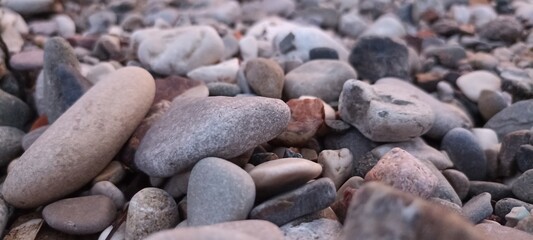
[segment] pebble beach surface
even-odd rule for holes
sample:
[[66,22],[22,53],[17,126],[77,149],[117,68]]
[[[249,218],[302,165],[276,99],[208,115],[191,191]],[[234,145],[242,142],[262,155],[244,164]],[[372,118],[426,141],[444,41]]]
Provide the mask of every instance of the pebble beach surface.
[[378,240],[382,239],[435,240],[464,239],[471,240],[533,240],[533,31],[533,0],[244,0],[0,0],[0,238],[11,240],[59,239],[138,240],[202,239],[239,240]]

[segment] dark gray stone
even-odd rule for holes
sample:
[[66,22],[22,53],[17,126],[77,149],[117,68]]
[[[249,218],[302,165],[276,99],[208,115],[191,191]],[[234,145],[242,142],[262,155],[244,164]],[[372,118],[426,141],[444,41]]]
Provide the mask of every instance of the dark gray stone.
[[453,203],[459,206],[463,206],[461,200],[456,192],[450,183],[445,177],[431,162],[427,161],[421,160],[433,173],[438,179],[438,183],[433,192],[431,197],[435,198],[439,198]]
[[490,193],[485,192],[478,195],[474,197],[464,204],[462,211],[463,215],[473,223],[476,224],[488,217],[492,214],[493,210],[491,203],[491,197]]
[[533,186],[533,170],[529,170],[521,174],[520,176],[517,180],[513,182],[512,187],[512,191],[515,196],[519,199],[529,203],[533,203],[533,188],[530,186]]
[[506,198],[496,201],[494,214],[498,216],[503,219],[504,219],[507,214],[515,207],[519,207],[523,206],[524,207],[529,211],[533,210],[533,204],[530,204],[520,200],[513,198]]
[[326,47],[318,47],[320,48],[315,48],[311,49],[309,54],[310,60],[327,59],[338,60],[339,58],[337,51],[334,49]]
[[497,18],[478,28],[478,32],[481,37],[491,40],[498,41],[503,41],[509,43],[513,43],[519,40],[522,36],[523,27],[521,23],[515,18],[510,16],[501,16]]
[[22,143],[22,139],[25,133],[16,128],[12,127],[4,126],[0,126],[0,167],[3,167],[9,164],[9,162],[19,156],[23,152]]
[[513,196],[512,195],[512,190],[510,186],[500,183],[495,182],[477,181],[470,181],[470,184],[469,195],[474,196],[478,195],[484,192],[488,193],[492,196],[492,200],[497,201],[504,198]]
[[497,133],[499,138],[502,139],[506,135],[512,132],[520,130],[529,129],[533,126],[533,99],[529,100],[519,101],[502,110],[495,115],[486,123],[484,127],[493,129]]
[[240,93],[241,93],[241,90],[239,86],[235,84],[223,82],[211,82],[206,85],[209,91],[209,96],[235,96]]
[[470,183],[468,178],[463,172],[453,169],[447,169],[442,172],[442,173],[446,178],[453,188],[461,200],[465,199],[467,197],[469,190],[470,187]]
[[269,141],[281,133],[289,123],[290,117],[290,109],[283,101],[279,100],[261,97],[208,97],[206,98],[176,98],[171,104],[167,112],[150,128],[141,142],[135,156],[135,164],[141,170],[151,176],[162,177],[168,177],[192,167],[196,162],[206,157],[220,157],[226,159],[236,157],[262,143]]
[[0,89],[0,126],[9,126],[18,128],[22,129],[29,120],[31,116],[30,107],[29,109],[28,105],[18,98]]
[[485,120],[489,120],[490,119],[499,112],[509,106],[509,105],[500,92],[489,90],[483,90],[480,95],[478,101],[478,107],[479,111]]
[[428,57],[435,57],[438,63],[445,67],[452,68],[457,68],[460,64],[461,60],[466,58],[466,52],[464,48],[458,45],[450,45],[446,46],[443,46],[431,48],[424,54]]
[[395,77],[406,80],[409,79],[409,57],[408,50],[405,44],[388,37],[368,36],[366,37],[360,38],[351,52],[349,59],[350,64],[357,70],[360,79],[365,80],[369,80],[373,83],[379,79],[385,77]]
[[516,158],[515,158],[520,149],[521,146],[529,143],[531,136],[531,132],[528,130],[518,130],[510,133],[503,137],[501,141],[501,146],[500,151],[498,157],[498,172],[500,176],[507,177],[513,175],[516,171],[517,167]]
[[518,168],[519,171],[524,172],[530,169],[533,169],[533,145],[525,144],[526,145],[521,145],[518,151],[515,156],[515,158]]
[[441,149],[446,151],[457,169],[461,171],[471,180],[482,180],[486,178],[487,170],[487,162],[486,157],[476,137],[468,130],[461,128],[455,128],[445,135],[441,143]]
[[444,208],[408,194],[392,188],[378,182],[369,182],[357,191],[352,200],[344,226],[343,237],[339,238],[344,240],[355,239],[432,239],[436,240],[459,239],[486,239],[476,231],[473,226],[460,216]]
[[250,213],[250,218],[255,219],[262,219],[270,221],[280,226],[302,216],[325,208],[332,204],[335,200],[336,194],[335,184],[328,178],[321,178],[292,191],[282,194],[264,202],[254,208]]
[[[349,149],[352,154],[354,162],[354,169],[357,171],[359,163],[364,157],[367,153],[373,149],[378,146],[377,144],[367,138],[363,135],[355,128],[352,128],[347,131],[342,133],[331,133],[327,135],[324,139],[324,145],[325,149],[331,149],[336,150],[340,149],[345,148]],[[355,175],[359,176],[364,177],[365,175],[361,173]]]

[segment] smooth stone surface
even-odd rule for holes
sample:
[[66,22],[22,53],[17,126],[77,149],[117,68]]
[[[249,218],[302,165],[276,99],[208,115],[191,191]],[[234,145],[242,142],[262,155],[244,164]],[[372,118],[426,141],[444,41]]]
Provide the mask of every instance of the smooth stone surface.
[[253,92],[260,96],[268,97],[273,98],[281,98],[285,79],[283,69],[274,61],[270,59],[259,58],[249,60],[245,63],[244,72],[243,72],[248,84]]
[[454,169],[447,169],[443,171],[442,172],[442,173],[456,192],[460,199],[465,199],[467,196],[469,192],[470,188],[470,182],[467,176],[462,172],[458,170]]
[[402,149],[406,151],[413,156],[418,159],[430,161],[432,163],[440,170],[450,168],[454,165],[449,158],[444,154],[436,149],[430,146],[421,138],[415,138],[409,141],[393,143],[385,144],[379,146],[372,150],[373,153],[380,153],[378,157],[380,158],[392,149],[397,147]]
[[487,239],[483,235],[476,231],[473,225],[458,215],[450,211],[409,194],[400,191],[377,182],[371,182],[366,184],[356,192],[351,202],[347,217],[344,226],[342,239],[433,239],[437,240],[456,239]]
[[241,93],[241,90],[239,86],[235,84],[231,83],[223,82],[211,82],[206,85],[209,91],[209,96],[235,96]]
[[321,218],[308,222],[303,222],[298,224],[294,223],[288,223],[280,227],[283,232],[285,240],[301,240],[306,239],[323,240],[336,239],[339,237],[342,230],[342,225],[338,221],[325,218]]
[[515,156],[517,165],[519,171],[524,172],[528,170],[533,169],[533,145],[521,145],[519,150],[516,154]]
[[[166,114],[150,128],[141,142],[135,157],[135,165],[144,172],[151,176],[168,177],[192,167],[195,163],[203,158],[210,156],[228,159],[238,156],[259,144],[270,140],[282,132],[290,121],[290,108],[282,101],[268,98],[256,97],[231,98],[227,97],[209,97],[207,98],[178,98],[173,101]],[[156,152],[158,157],[153,158]]]
[[262,198],[274,195],[303,185],[307,182],[319,176],[323,170],[321,165],[306,159],[298,158],[283,158],[281,159],[271,160],[258,165],[248,172],[248,173],[252,178],[255,184],[257,196]]
[[216,239],[219,240],[259,240],[261,239],[254,236],[242,233],[236,230],[229,230],[215,227],[207,226],[209,227],[195,228],[180,228],[172,230],[167,231],[163,231],[155,233],[144,239],[149,240],[159,240],[178,239],[176,238],[183,239],[208,240]]
[[529,170],[520,175],[517,180],[513,182],[512,187],[512,191],[515,196],[519,199],[529,203],[533,203],[533,190],[531,187],[533,183],[533,170]]
[[485,192],[478,195],[474,197],[464,204],[462,208],[462,214],[469,220],[473,223],[476,224],[480,222],[484,219],[488,217],[492,214],[493,210],[491,203],[491,197],[490,193]]
[[317,211],[326,208],[334,202],[336,197],[335,184],[328,178],[321,178],[306,184],[301,187],[286,193],[279,195],[260,204],[253,208],[249,217],[252,219],[261,219],[269,221],[279,226],[289,222],[297,218]]
[[285,82],[283,90],[284,97],[289,99],[298,98],[305,95],[318,97],[319,98],[326,102],[338,101],[344,83],[349,79],[357,79],[357,74],[353,68],[344,62],[336,60],[316,60],[307,62],[288,73],[285,77]]
[[178,199],[182,197],[187,194],[189,180],[191,171],[182,173],[175,175],[169,179],[168,180],[165,184],[163,189],[167,192],[174,198]]
[[15,127],[21,129],[25,126],[26,123],[30,120],[31,114],[29,106],[24,102],[18,98],[0,89],[0,126],[8,126]]
[[12,56],[11,55],[10,61],[11,67],[14,69],[22,71],[35,70],[42,68],[44,63],[44,51],[37,49],[38,50],[33,50],[21,52]]
[[325,116],[324,103],[319,99],[303,99],[292,99],[285,103],[289,106],[291,114],[291,119],[285,130],[281,134],[277,136],[273,142],[286,146],[305,146],[315,135],[323,124]]
[[187,218],[188,226],[199,226],[231,221],[246,219],[253,205],[256,196],[254,182],[248,173],[234,164],[224,159],[211,157],[200,160],[194,167],[191,173],[189,180],[187,200]]
[[156,188],[144,188],[135,194],[129,203],[127,215],[125,234],[126,239],[133,239],[131,240],[143,239],[152,233],[175,227],[179,221],[179,217],[178,206],[172,197],[163,190]]
[[[354,174],[358,176],[364,176],[365,172],[364,174],[356,170],[360,169],[360,165],[365,155],[370,151],[377,147],[378,145],[372,141],[368,139],[355,128],[353,127],[345,132],[337,133],[331,133],[327,135],[324,139],[324,145],[325,149],[329,149],[334,150],[345,148],[349,149],[352,154],[354,161]],[[358,174],[355,173],[358,172]]]
[[2,5],[15,11],[21,14],[28,15],[51,12],[54,10],[54,6],[57,3],[53,0],[2,0]]
[[147,65],[154,71],[160,74],[167,75],[173,74],[180,75],[184,75],[188,72],[199,67],[209,65],[220,61],[224,55],[224,45],[222,40],[215,30],[211,27],[207,26],[188,26],[162,30],[158,29],[145,29],[134,32],[132,36],[132,47],[137,50],[137,55],[142,63]]
[[444,46],[432,47],[425,51],[425,55],[428,57],[432,57],[436,58],[438,63],[442,66],[452,68],[456,68],[460,65],[460,61],[467,57],[465,49],[463,47],[456,45],[446,45]]
[[9,162],[19,156],[23,151],[22,144],[22,140],[25,133],[17,128],[5,126],[0,126],[0,166],[5,166],[9,164]]
[[112,200],[117,209],[122,209],[122,206],[123,208],[125,201],[126,203],[125,197],[121,190],[115,186],[112,182],[106,181],[101,181],[96,183],[95,183],[90,190],[90,194],[93,195],[102,195],[106,196]]
[[349,12],[344,14],[340,17],[339,22],[338,28],[339,32],[350,37],[356,38],[358,37],[367,29],[368,25],[368,21],[364,18],[358,15],[356,11],[352,12]]
[[47,224],[53,228],[65,233],[78,235],[96,233],[105,229],[114,219],[116,215],[116,208],[111,199],[105,196],[99,195],[97,196],[90,196],[64,199],[48,205],[43,209],[42,215]]
[[322,176],[330,178],[334,183],[338,190],[344,182],[349,178],[350,178],[353,170],[353,157],[350,151],[346,147],[338,150],[324,150],[320,152],[317,162],[323,166],[323,171]]
[[433,124],[435,115],[429,105],[424,102],[410,91],[403,91],[390,85],[373,85],[357,80],[349,80],[345,82],[339,101],[339,113],[342,119],[354,126],[364,135],[371,140],[378,142],[397,142],[409,140],[420,136],[429,131]]
[[428,104],[433,111],[435,115],[433,124],[430,130],[425,135],[433,139],[440,139],[449,131],[456,127],[471,128],[473,124],[469,117],[460,109],[453,105],[444,103],[439,101],[424,91],[411,84],[396,78],[384,78],[377,81],[375,85],[385,84],[391,87],[402,91],[406,91],[417,96],[419,100]]
[[501,147],[498,156],[498,172],[500,176],[512,176],[516,171],[517,165],[516,160],[516,156],[520,150],[521,146],[529,144],[531,138],[531,134],[530,130],[518,130],[510,133],[503,137]]
[[503,218],[515,207],[524,207],[529,211],[533,210],[533,204],[530,204],[514,198],[505,198],[496,202],[495,206],[495,210],[494,213],[501,218]]
[[498,136],[497,136],[496,132],[491,129],[485,128],[474,128],[470,130],[472,131],[472,132],[476,137],[481,147],[485,151],[492,148],[493,146],[498,144],[499,142]]
[[465,74],[461,76],[457,79],[456,83],[460,90],[472,101],[477,102],[480,97],[482,91],[485,90],[500,91],[501,83],[501,79],[496,75],[488,71],[483,70],[479,70]]
[[493,240],[497,240],[520,239],[520,240],[525,239],[523,240],[531,239],[531,234],[512,228],[499,225],[500,224],[488,223],[482,223],[477,225],[476,224],[476,229],[480,230],[479,231],[487,236],[490,236]]
[[493,129],[497,133],[499,138],[501,139],[509,133],[519,130],[530,129],[533,125],[533,100],[526,100],[517,102],[499,112],[491,118],[489,120],[484,127]]
[[46,130],[47,128],[48,130],[49,125],[46,125],[32,130],[24,135],[22,139],[22,148],[23,148],[25,152]]
[[499,17],[485,24],[479,28],[478,32],[481,37],[491,40],[498,41],[502,41],[510,43],[513,43],[520,39],[522,35],[523,27],[522,25],[516,18],[508,16],[499,16]]
[[359,79],[368,80],[372,83],[384,77],[395,77],[406,80],[409,79],[409,71],[408,50],[405,44],[388,37],[368,36],[359,39],[355,46],[352,50],[349,59],[350,64],[355,68],[359,76]]
[[[471,180],[482,180],[486,178],[487,172],[487,160],[484,152],[475,136],[469,131],[463,128],[455,128],[447,133],[442,140],[441,145],[441,149],[447,152],[448,155],[457,169],[461,171]],[[468,148],[463,147],[468,145]]]
[[490,194],[492,200],[497,201],[504,198],[508,197],[512,197],[512,191],[511,186],[504,184],[495,182],[477,181],[470,181],[469,186],[470,186],[469,191],[469,195],[478,195],[484,192],[486,192]]
[[64,78],[59,75],[60,68],[67,68],[71,67],[74,71],[80,71],[80,64],[75,54],[73,49],[67,41],[60,37],[54,37],[46,41],[44,48],[44,64],[43,68],[44,84],[44,100],[46,105],[45,112],[50,123],[52,123],[74,103],[71,99],[67,99],[71,94],[74,101],[79,98],[83,93],[81,83],[74,81],[70,78]]
[[215,65],[199,67],[187,73],[187,77],[191,79],[196,80],[202,81],[206,83],[215,82],[227,82],[232,83],[236,82],[236,78],[239,67],[239,60],[235,58],[219,63]]
[[124,166],[120,162],[116,161],[111,161],[93,180],[93,184],[98,182],[101,181],[108,181],[116,185],[117,184],[124,178],[126,174],[126,170]]
[[438,182],[437,177],[424,164],[407,152],[399,148],[394,148],[384,155],[370,171],[365,175],[365,181],[379,181],[405,192],[424,198],[429,198],[433,192]]
[[[2,192],[7,202],[19,208],[32,208],[53,201],[77,190],[101,172],[117,153],[146,114],[152,102],[155,91],[154,81],[150,74],[143,69],[132,67],[125,67],[113,73],[93,87],[39,137],[34,143],[20,158],[19,161],[8,175],[4,183]],[[67,179],[69,184],[59,184]]]

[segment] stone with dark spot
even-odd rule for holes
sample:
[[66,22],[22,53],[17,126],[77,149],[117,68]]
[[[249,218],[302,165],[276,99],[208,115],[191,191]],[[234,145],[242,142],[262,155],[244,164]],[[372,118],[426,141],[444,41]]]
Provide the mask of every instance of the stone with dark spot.
[[395,77],[406,80],[409,80],[409,55],[407,46],[397,40],[388,37],[368,36],[367,37],[359,38],[349,57],[349,62],[357,71],[360,79],[366,80],[370,80],[372,83],[383,77]]
[[462,172],[455,169],[447,169],[442,172],[442,173],[454,189],[460,199],[464,199],[466,198],[469,191],[470,185],[470,183],[468,177]]

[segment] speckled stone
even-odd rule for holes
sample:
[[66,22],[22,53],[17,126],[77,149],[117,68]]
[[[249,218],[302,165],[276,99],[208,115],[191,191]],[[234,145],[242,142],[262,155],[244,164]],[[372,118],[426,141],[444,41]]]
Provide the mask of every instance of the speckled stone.
[[496,202],[495,206],[495,210],[494,213],[501,218],[503,218],[515,207],[519,207],[523,206],[524,207],[529,211],[533,210],[533,204],[530,204],[514,198],[505,198]]
[[258,198],[263,198],[277,194],[298,187],[319,176],[322,171],[322,167],[318,164],[309,160],[298,158],[281,158],[283,159],[272,160],[258,165],[248,172],[255,183]]
[[468,222],[460,216],[439,206],[395,189],[378,182],[371,182],[366,184],[356,192],[352,200],[344,226],[342,239],[433,239],[437,240],[460,239],[464,239],[481,240],[486,238],[476,230],[472,224]]
[[0,126],[0,166],[5,166],[9,164],[9,162],[19,156],[23,151],[22,145],[22,141],[24,134],[24,132],[16,128],[7,126]]
[[133,239],[131,240],[143,239],[150,234],[159,231],[175,227],[179,221],[179,217],[178,206],[172,197],[163,190],[156,188],[144,188],[135,194],[129,203],[126,224],[126,239]]
[[260,204],[253,208],[249,217],[252,219],[264,219],[280,226],[302,216],[325,208],[332,204],[335,200],[336,195],[334,183],[328,178],[322,178],[306,184],[303,186],[292,191],[279,195]]
[[0,89],[0,112],[3,114],[0,114],[0,126],[8,126],[15,127],[21,129],[25,126],[26,123],[30,120],[31,114],[29,106],[24,102],[18,98]]
[[238,156],[259,144],[271,140],[285,129],[290,119],[290,111],[288,106],[280,100],[261,97],[209,97],[207,98],[178,98],[174,100],[166,113],[150,128],[141,142],[135,156],[135,164],[141,170],[151,176],[162,177],[168,177],[192,167],[198,161],[209,156],[230,159]]
[[528,170],[520,175],[517,180],[513,182],[512,187],[512,191],[515,196],[519,199],[529,203],[533,203],[533,188],[531,187],[533,183],[533,170]]
[[470,181],[469,186],[470,186],[469,191],[469,195],[473,196],[478,195],[484,192],[490,193],[491,197],[491,200],[497,201],[504,198],[508,197],[512,197],[512,189],[510,185],[503,184],[503,183],[484,181]]
[[533,126],[533,99],[531,100],[526,100],[517,102],[506,108],[502,110],[495,115],[486,123],[484,127],[493,129],[497,133],[499,138],[502,139],[506,135],[512,132],[520,130],[529,129]]
[[234,164],[224,159],[210,157],[201,160],[194,166],[189,179],[187,198],[187,218],[188,226],[198,226],[207,225],[229,221],[245,220],[253,206],[255,198],[255,188],[253,180],[248,173]]
[[95,196],[90,196],[64,199],[48,205],[43,209],[42,215],[47,224],[53,228],[69,234],[88,234],[97,233],[105,229],[114,219],[116,215],[116,207],[110,198],[100,195]]
[[146,70],[135,67],[125,67],[115,72],[94,86],[51,126],[38,139],[20,158],[18,162],[9,173],[4,183],[2,192],[7,202],[19,208],[33,208],[60,198],[77,190],[89,182],[105,168],[127,140],[131,134],[144,117],[152,103],[155,91],[154,80]]

